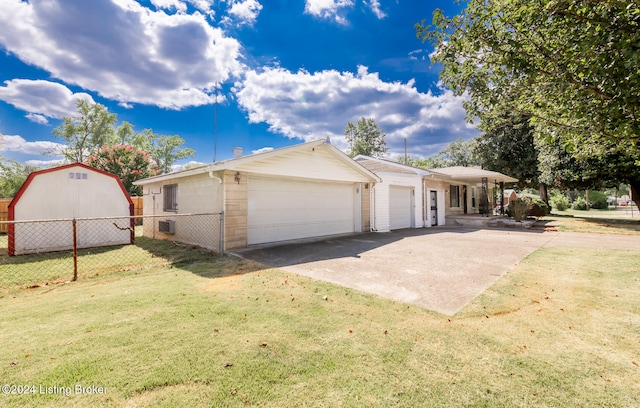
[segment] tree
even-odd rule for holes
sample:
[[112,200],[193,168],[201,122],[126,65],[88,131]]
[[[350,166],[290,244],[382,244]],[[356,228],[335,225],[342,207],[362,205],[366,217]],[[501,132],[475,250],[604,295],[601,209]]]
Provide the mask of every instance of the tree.
[[[460,166],[471,167],[481,165],[475,154],[475,140],[473,139],[466,141],[459,137],[458,139],[448,144],[446,147],[436,154],[425,159],[412,159],[412,165],[418,167],[428,169],[449,167],[456,166]],[[405,159],[399,160],[397,161],[401,162]]]
[[0,160],[0,197],[7,198],[13,197],[15,195],[31,172],[40,170],[38,166],[25,165],[13,160]]
[[485,125],[489,130],[477,137],[474,149],[474,153],[482,167],[487,170],[496,171],[517,178],[519,188],[533,187],[537,188],[539,183],[538,153],[535,143],[534,130],[526,116],[504,114],[497,126]]
[[152,158],[158,166],[159,170],[163,173],[167,173],[171,172],[173,166],[177,161],[181,159],[195,156],[195,151],[190,148],[181,148],[186,141],[177,135],[168,136],[166,135],[155,134],[152,129],[145,129],[141,132],[137,133],[129,132],[126,138],[133,147],[149,152]]
[[559,131],[567,131],[583,140],[598,138],[620,141],[625,140],[640,141],[640,71],[637,67],[640,57],[640,5],[635,2],[612,0],[541,0],[537,1],[513,0],[469,0],[466,7],[459,15],[447,19],[439,9],[434,12],[432,25],[416,24],[417,37],[434,42],[435,50],[432,60],[443,64],[441,80],[458,95],[468,92],[470,99],[465,106],[470,117],[497,118],[503,112],[512,111],[531,116],[535,121],[554,126]]
[[152,161],[150,156],[147,152],[135,149],[132,145],[114,145],[100,148],[94,154],[89,156],[87,160],[87,164],[92,167],[109,172],[119,177],[128,193],[133,196],[142,195],[142,186],[134,186],[132,182],[159,174],[159,170],[156,164]]
[[385,138],[386,134],[377,124],[373,118],[369,118],[361,117],[356,124],[348,122],[345,129],[345,133],[346,139],[350,147],[349,157],[354,157],[358,155],[363,155],[373,157],[381,157],[387,150]]
[[67,161],[74,162],[84,162],[88,156],[96,151],[99,147],[110,145],[115,142],[115,134],[114,127],[117,121],[116,114],[109,113],[106,107],[100,104],[91,104],[84,100],[78,100],[76,104],[78,111],[78,116],[74,117],[62,117],[63,123],[53,130],[54,135],[64,140],[67,144],[62,153]]
[[[558,143],[580,166],[599,161],[616,174],[629,180],[632,190],[640,192],[640,178],[635,170],[625,176],[620,169],[629,169],[628,162],[640,163],[637,144],[640,140],[640,72],[637,68],[640,55],[640,7],[637,3],[614,0],[541,0],[534,2],[519,0],[469,0],[459,15],[447,19],[439,9],[434,14],[432,25],[416,24],[416,35],[424,41],[429,40],[436,46],[432,61],[442,63],[441,81],[458,95],[469,94],[469,100],[464,104],[469,118],[478,117],[482,121],[497,124],[503,112],[513,112],[530,117],[538,135],[547,143]],[[578,175],[583,181],[592,178],[589,174]],[[607,180],[612,177],[599,172]]]

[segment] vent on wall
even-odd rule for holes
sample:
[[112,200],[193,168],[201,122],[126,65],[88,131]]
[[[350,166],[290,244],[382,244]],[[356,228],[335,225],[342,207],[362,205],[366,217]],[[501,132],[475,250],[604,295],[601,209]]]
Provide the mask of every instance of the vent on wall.
[[167,221],[159,221],[158,230],[163,233],[170,234],[175,234],[175,221],[169,220],[165,220]]

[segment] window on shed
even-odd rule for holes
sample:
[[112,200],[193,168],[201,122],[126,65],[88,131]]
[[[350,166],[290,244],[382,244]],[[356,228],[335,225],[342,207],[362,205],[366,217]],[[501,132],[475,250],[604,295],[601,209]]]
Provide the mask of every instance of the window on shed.
[[164,198],[163,209],[164,211],[173,212],[177,212],[177,190],[178,184],[172,184],[163,186],[164,192],[163,200]]
[[450,207],[460,207],[460,201],[459,186],[455,185],[450,185]]

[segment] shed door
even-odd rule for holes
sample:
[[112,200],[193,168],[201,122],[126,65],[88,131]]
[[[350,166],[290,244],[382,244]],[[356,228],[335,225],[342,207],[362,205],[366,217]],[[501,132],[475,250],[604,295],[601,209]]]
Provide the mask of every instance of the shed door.
[[247,240],[249,245],[263,243],[344,233],[354,232],[356,211],[355,206],[356,191],[351,183],[340,183],[288,180],[260,177],[249,177],[248,188]]
[[390,188],[390,230],[409,228],[412,226],[412,215],[413,187],[395,186],[391,185]]

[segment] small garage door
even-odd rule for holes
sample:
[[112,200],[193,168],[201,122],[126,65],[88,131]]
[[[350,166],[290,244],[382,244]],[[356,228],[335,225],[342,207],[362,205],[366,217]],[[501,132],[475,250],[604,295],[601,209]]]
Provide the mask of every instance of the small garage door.
[[287,180],[257,177],[250,177],[248,181],[248,214],[247,239],[249,245],[269,242],[353,232],[355,227],[355,191],[352,183],[339,183]]
[[413,187],[395,186],[391,185],[390,188],[390,230],[408,228],[412,227],[412,195]]

